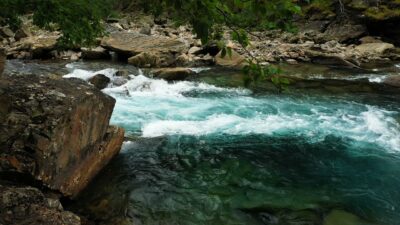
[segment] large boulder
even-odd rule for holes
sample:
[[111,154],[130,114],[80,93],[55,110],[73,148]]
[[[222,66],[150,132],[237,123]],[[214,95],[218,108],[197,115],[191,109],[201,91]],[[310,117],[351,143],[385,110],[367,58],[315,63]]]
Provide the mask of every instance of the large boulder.
[[119,151],[123,141],[124,133],[123,129],[108,126],[115,102],[113,98],[104,94],[94,87],[78,79],[52,79],[33,75],[31,76],[21,76],[5,77],[0,80],[0,125],[0,174],[17,174],[35,179],[50,189],[59,191],[66,196],[75,197],[89,182]]
[[64,211],[59,200],[45,197],[45,195],[36,188],[26,186],[14,186],[10,185],[8,186],[0,185],[0,224],[16,225],[27,224],[56,225],[80,225],[81,221],[78,216],[68,211]]
[[[174,55],[179,55],[187,51],[188,47],[185,43],[177,39],[173,38],[150,36],[138,33],[118,32],[120,33],[113,33],[109,36],[104,38],[101,43],[102,47],[118,53],[128,58],[133,56],[147,54],[153,56],[150,58],[157,58],[156,63],[164,63],[169,65],[151,65],[154,66],[170,66],[175,62],[170,60],[176,56]],[[136,62],[135,60],[130,60],[129,62],[133,61]]]

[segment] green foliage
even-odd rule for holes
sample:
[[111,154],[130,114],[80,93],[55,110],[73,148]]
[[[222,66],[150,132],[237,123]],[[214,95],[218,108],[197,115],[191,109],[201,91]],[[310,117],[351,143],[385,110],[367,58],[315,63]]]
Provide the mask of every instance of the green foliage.
[[74,48],[83,45],[90,45],[94,43],[95,38],[103,34],[103,27],[101,23],[101,19],[107,16],[111,10],[109,0],[0,0],[0,17],[3,18],[2,24],[9,24],[11,28],[16,29],[21,23],[19,16],[27,13],[34,12],[33,16],[34,24],[47,29],[53,29],[55,24],[62,32],[62,36],[59,43],[61,47]]
[[204,43],[216,36],[221,36],[214,33],[222,31],[214,27],[224,25],[236,30],[233,35],[237,42],[245,46],[247,41],[246,35],[247,31],[263,29],[271,29],[278,28],[287,29],[291,28],[291,19],[294,14],[300,13],[301,8],[290,0],[224,0],[167,0],[138,0],[138,5],[142,8],[156,15],[164,13],[169,15],[181,24],[189,23],[193,26],[194,31]]
[[248,86],[252,84],[256,84],[260,79],[269,80],[277,87],[279,91],[285,90],[288,85],[290,84],[290,79],[286,78],[279,75],[283,72],[280,68],[273,66],[264,66],[260,65],[257,61],[256,63],[251,61],[252,60],[248,60],[247,65],[243,67],[243,72],[247,75],[244,80],[245,87],[246,86]]

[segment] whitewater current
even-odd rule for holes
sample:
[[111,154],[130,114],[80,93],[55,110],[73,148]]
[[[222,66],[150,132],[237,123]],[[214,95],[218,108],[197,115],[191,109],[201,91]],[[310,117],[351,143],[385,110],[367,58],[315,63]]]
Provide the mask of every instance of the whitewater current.
[[[389,95],[382,92],[329,92],[321,85],[322,90],[314,92],[305,89],[280,93],[260,88],[247,89],[240,85],[227,86],[234,78],[221,74],[219,70],[193,69],[196,74],[186,81],[167,82],[132,68],[129,77],[116,77],[117,67],[97,70],[84,63],[67,64],[69,72],[65,77],[75,77],[86,80],[97,74],[104,74],[112,81],[103,91],[117,100],[110,123],[125,128],[127,139],[120,152],[79,197],[73,208],[83,214],[108,224],[181,225],[266,225],[274,224],[301,225],[400,225],[400,104],[395,92]],[[383,72],[376,74],[357,74],[332,78],[349,80],[354,84],[360,77],[377,87],[387,74]],[[320,83],[325,84],[322,75]]]
[[233,135],[260,134],[275,136],[298,136],[305,137],[311,142],[318,142],[330,135],[353,140],[355,145],[378,145],[390,152],[400,151],[400,134],[399,111],[379,107],[358,102],[350,98],[336,98],[320,96],[305,96],[301,97],[286,95],[254,95],[250,90],[242,88],[226,88],[195,81],[182,81],[170,83],[163,80],[146,77],[141,72],[130,75],[130,80],[118,87],[112,84],[123,78],[115,76],[116,69],[106,69],[99,71],[92,71],[75,68],[72,63],[66,66],[72,71],[64,77],[75,77],[87,80],[96,74],[104,74],[112,80],[108,87],[102,91],[116,98],[116,104],[111,123],[124,127],[129,134],[145,137],[157,137],[169,135],[190,135],[197,136],[222,134]]

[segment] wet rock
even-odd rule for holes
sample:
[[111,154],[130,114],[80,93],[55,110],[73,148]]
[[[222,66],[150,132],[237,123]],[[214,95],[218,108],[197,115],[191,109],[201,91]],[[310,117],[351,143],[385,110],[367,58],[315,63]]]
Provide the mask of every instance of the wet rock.
[[110,55],[108,51],[102,47],[100,46],[93,48],[81,48],[82,54],[82,58],[85,59],[106,59],[110,58]]
[[3,107],[0,116],[2,123],[0,130],[0,173],[19,173],[39,181],[45,186],[53,190],[57,190],[66,196],[75,197],[107,163],[112,158],[118,153],[123,141],[124,131],[118,128],[109,126],[109,121],[115,103],[114,99],[104,94],[94,87],[78,79],[54,79],[32,75],[20,77],[19,76],[5,77],[0,80],[0,103]]
[[121,32],[112,34],[108,37],[102,39],[101,45],[105,48],[116,52],[122,55],[126,55],[132,58],[127,61],[136,66],[148,65],[160,67],[163,66],[170,66],[174,64],[175,60],[175,56],[187,51],[187,47],[186,44],[179,40],[174,38],[159,37],[153,36],[149,36],[138,33],[131,33]]
[[81,221],[78,216],[59,207],[58,203],[56,208],[55,205],[49,204],[49,202],[59,202],[58,200],[46,198],[38,189],[31,187],[26,187],[8,186],[0,185],[0,224],[18,225],[23,224],[59,225],[80,225]]
[[89,79],[88,81],[92,84],[97,88],[101,90],[107,87],[111,80],[111,79],[106,76],[102,74],[97,74]]
[[129,75],[129,71],[127,70],[118,70],[115,74],[115,76],[119,77],[123,77],[125,78],[130,79]]
[[177,81],[184,80],[193,73],[190,69],[186,68],[160,68],[162,69],[157,69],[152,71],[155,77],[163,79],[170,81]]
[[235,51],[233,49],[231,55],[226,54],[225,57],[222,57],[222,51],[218,53],[215,57],[215,61],[216,65],[226,67],[238,68],[242,68],[244,66],[246,58]]

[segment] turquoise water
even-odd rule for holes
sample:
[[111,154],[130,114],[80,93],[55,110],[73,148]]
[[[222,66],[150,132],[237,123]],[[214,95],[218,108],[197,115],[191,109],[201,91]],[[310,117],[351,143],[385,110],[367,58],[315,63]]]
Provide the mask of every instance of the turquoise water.
[[[115,97],[117,102],[111,123],[126,128],[128,139],[125,143],[122,151],[79,198],[74,207],[80,208],[82,214],[108,224],[185,225],[287,224],[294,225],[322,224],[326,225],[367,224],[400,225],[400,96],[368,93],[348,94],[312,94],[305,91],[280,94],[238,88],[214,86],[211,78],[171,83],[146,77],[142,75],[132,75],[130,81],[121,87],[109,86],[104,92]],[[75,70],[71,75],[87,79],[92,72]],[[108,69],[100,72],[109,75],[116,71]]]

